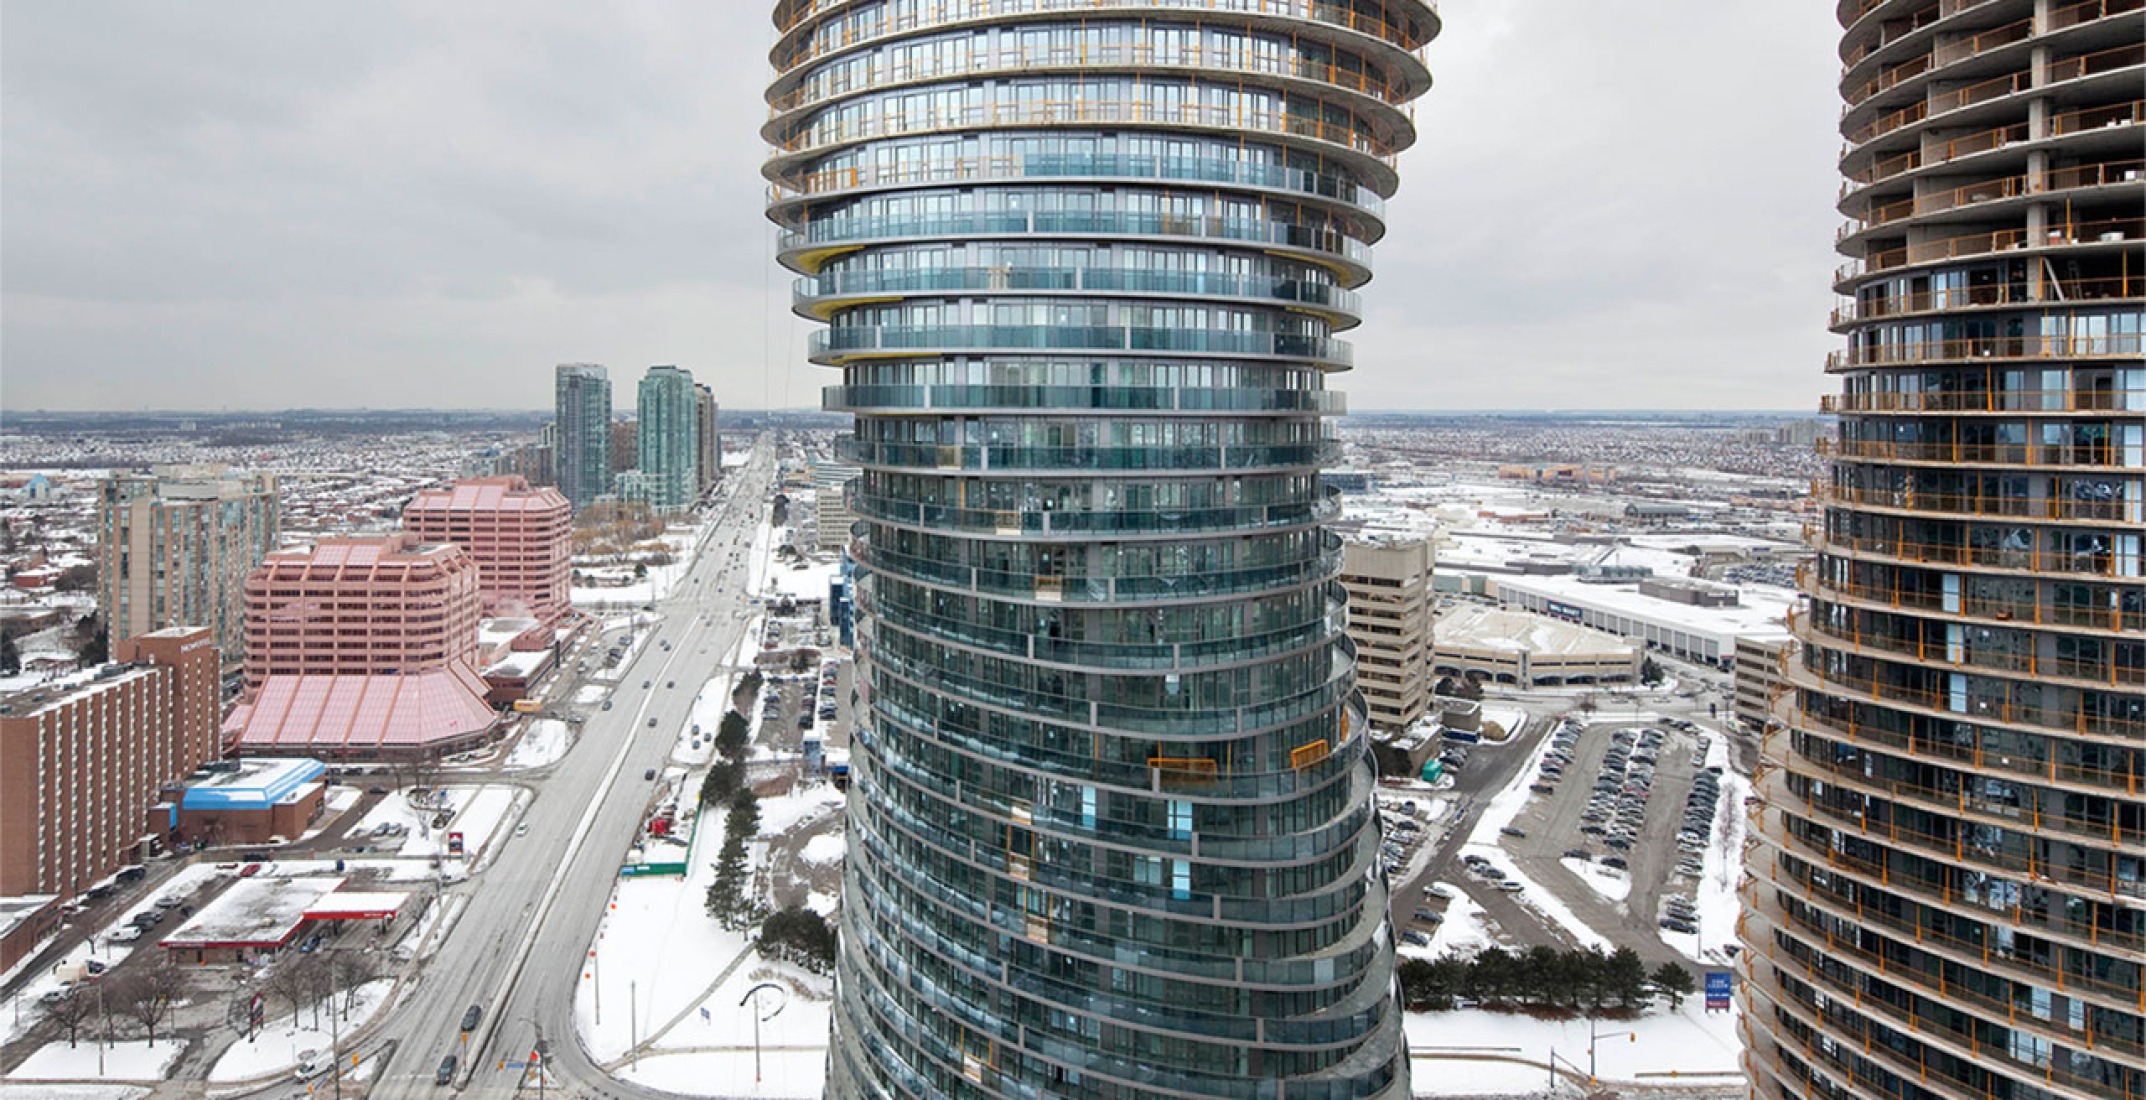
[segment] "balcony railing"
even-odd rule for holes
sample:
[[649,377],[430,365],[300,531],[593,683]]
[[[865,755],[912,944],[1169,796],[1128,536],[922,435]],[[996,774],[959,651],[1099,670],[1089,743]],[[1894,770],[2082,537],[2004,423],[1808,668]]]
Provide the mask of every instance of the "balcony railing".
[[923,411],[938,409],[1017,409],[1224,412],[1285,412],[1336,415],[1346,410],[1345,395],[1338,391],[1213,388],[1047,385],[829,386],[822,390],[823,408],[833,411],[876,410]]
[[895,108],[845,119],[823,118],[777,145],[787,154],[810,154],[860,142],[951,131],[1009,128],[1142,125],[1301,137],[1354,152],[1391,166],[1403,144],[1377,134],[1376,128],[1329,121],[1319,115],[1298,113],[1289,109],[1257,109],[1240,104],[1163,103],[1146,100],[1081,99],[1077,100],[996,102],[944,108],[926,107],[910,112]]
[[2061,552],[2036,545],[2020,548],[1996,545],[1976,546],[1954,543],[1935,543],[1888,537],[1853,536],[1837,533],[1811,536],[1813,548],[1829,553],[1870,556],[1923,565],[1970,565],[1979,569],[2039,574],[2084,575],[2115,579],[2122,578],[2115,555],[2108,553]]
[[[1821,411],[1838,414],[1901,413],[1988,413],[1993,414],[2146,411],[2146,390],[2002,390],[1990,385],[1981,389],[1930,390],[1911,392],[1870,392],[1831,394],[1821,396]],[[1984,383],[1995,382],[1985,374]]]
[[[2005,494],[1953,493],[1831,485],[1820,487],[1814,495],[1823,504],[1914,513],[1921,516],[1944,515],[1972,518],[2096,523],[2101,524],[2146,522],[2141,513],[2142,503],[2137,497],[2127,500],[2082,500],[2071,497],[2024,498]],[[2038,556],[2031,550],[2012,551],[2015,561],[2031,562],[2052,572],[2104,572],[2106,567],[2090,562],[2066,562],[2061,554],[2045,553]],[[2111,557],[2105,548],[2100,554],[2079,554],[2084,558]]]
[[[1747,880],[1743,891],[1747,910],[1756,910],[1770,920],[1782,910],[1767,893],[1767,886],[1789,891],[1800,903],[1844,924],[1881,930],[1925,951],[2026,984],[2087,994],[2106,1002],[2106,1007],[2146,1007],[2146,987],[2111,982],[2094,974],[2069,972],[2032,956],[2005,950],[1994,937],[1971,940],[1952,936],[1935,927],[1901,917],[1889,910],[1863,904],[1846,891],[1816,885],[1809,872],[1786,867],[1779,852],[1794,844],[1802,862],[1827,867],[1829,860],[1801,842],[1774,832],[1764,832],[1764,842],[1746,850]],[[2054,925],[2029,918],[2032,914],[2015,905],[1976,918],[1995,921],[2031,936],[2072,941],[2091,949],[2098,946],[2086,938],[2093,932],[2092,922],[2063,919]],[[1889,891],[1909,901],[1914,907],[1936,913],[1951,913],[1953,907],[1933,903],[1933,896],[1919,888],[1895,888]],[[1870,886],[1863,871],[1850,871],[1855,884]]]
[[889,186],[1030,179],[1101,178],[1178,181],[1207,185],[1230,184],[1329,198],[1382,217],[1386,201],[1375,192],[1346,177],[1234,159],[1187,156],[1138,156],[1129,154],[1084,156],[1012,155],[941,157],[825,168],[770,184],[769,200],[772,205],[793,196],[816,196]]
[[1837,651],[1886,654],[1907,658],[1922,666],[2029,676],[2062,683],[2058,686],[2123,688],[2146,684],[2146,668],[2123,665],[2112,660],[2097,662],[2042,657],[2035,652],[2009,653],[1962,645],[1956,653],[1944,642],[1915,641],[1855,630],[1845,633],[1830,628],[1812,616],[1794,612],[1790,626],[1793,633],[1808,646]]
[[1009,46],[996,49],[978,48],[954,58],[927,51],[919,59],[893,58],[883,67],[835,68],[770,101],[771,117],[857,92],[877,91],[915,82],[973,79],[981,75],[1073,69],[1088,72],[1111,69],[1151,70],[1173,68],[1306,80],[1358,93],[1398,106],[1412,98],[1405,87],[1366,67],[1353,69],[1298,53],[1268,54],[1224,46],[1208,48],[1197,42],[1179,46],[1159,46],[1147,40],[1047,47]]
[[1138,212],[1045,212],[970,212],[941,215],[897,216],[836,216],[812,221],[780,235],[780,247],[786,251],[883,239],[1045,235],[1178,237],[1262,243],[1338,255],[1361,266],[1369,262],[1369,246],[1347,235],[1338,226]]
[[2137,182],[2146,171],[2146,161],[2132,160],[2082,165],[2048,171],[2037,177],[2024,174],[1992,179],[1872,207],[1865,218],[1849,220],[1836,232],[1837,243],[1864,231],[1915,217],[2033,195],[2056,195],[2063,192]]
[[1826,370],[1833,373],[1856,368],[1987,359],[2062,359],[2137,358],[2146,344],[2139,333],[2097,335],[1967,337],[1943,340],[1866,345],[1828,353]]
[[2003,601],[1965,596],[1951,600],[1938,591],[1905,589],[1902,585],[1869,585],[1828,579],[1806,565],[1797,566],[1797,583],[1801,590],[1846,601],[1910,611],[1920,615],[2032,627],[2052,627],[2067,630],[2146,631],[2146,611],[2124,609],[2115,605],[2100,607],[2066,606],[2039,599]]
[[[2135,771],[2063,763],[2053,753],[2037,758],[2024,752],[2001,753],[1986,751],[1980,744],[1962,745],[1930,737],[1917,738],[1876,724],[1855,721],[1853,711],[1840,718],[1805,708],[1792,696],[1786,705],[1789,724],[1795,728],[1821,732],[1834,739],[1882,753],[1929,759],[1965,772],[1989,776],[2013,776],[2023,781],[2104,797],[2114,793],[2133,798],[2146,792],[2146,777]],[[2043,742],[2053,750],[2061,732],[2047,736]]]
[[1917,243],[1901,248],[1881,250],[1839,267],[1834,280],[1838,285],[1881,271],[2032,247],[2053,247],[2133,241],[2146,237],[2146,218],[2116,218],[2048,227],[2040,238],[2034,238],[2023,228],[1991,231]]
[[1262,356],[1311,361],[1328,368],[1346,368],[1353,360],[1353,349],[1343,340],[1284,333],[1118,326],[1042,325],[874,325],[854,327],[838,327],[811,334],[807,357],[819,362],[887,352],[943,352],[963,350],[1093,350]]
[[[1814,444],[1819,455],[1838,459],[1912,463],[1973,464],[2036,467],[2062,467],[2146,470],[2126,462],[2122,447],[2111,445],[2092,446],[2069,444],[1983,444],[1954,441],[1918,443],[1820,437]],[[2099,510],[2112,519],[2126,518],[2125,502],[2113,496],[2105,500],[2077,502],[2100,505]]]
[[1133,270],[1105,267],[980,266],[913,270],[851,270],[800,278],[793,287],[793,305],[801,308],[830,299],[879,298],[906,293],[1081,291],[1209,298],[1241,298],[1301,304],[1329,309],[1352,319],[1360,313],[1361,299],[1357,293],[1327,284],[1277,276],[1232,275],[1223,273]]
[[[1416,51],[1424,43],[1412,40],[1410,24],[1397,23],[1362,10],[1356,5],[1320,0],[1153,0],[1134,6],[1123,0],[941,0],[862,26],[845,26],[838,34],[816,34],[778,62],[778,68],[787,70],[823,55],[884,38],[950,24],[1040,12],[1061,12],[1076,16],[1153,8],[1175,11],[1237,13],[1295,18],[1322,23],[1378,39],[1397,49]],[[851,0],[807,0],[784,14],[778,24],[785,35],[812,17],[847,5]],[[1430,0],[1422,0],[1420,6],[1435,13],[1436,5]]]
[[1782,677],[1792,685],[1844,696],[1854,696],[1882,706],[1912,708],[1928,716],[1980,724],[2015,724],[2037,733],[2072,736],[2124,747],[2121,743],[2146,735],[2146,721],[2090,714],[2075,704],[2069,708],[2045,707],[2038,702],[2016,702],[2014,690],[2020,685],[2000,682],[2008,690],[2004,698],[1980,698],[1969,703],[1965,709],[1957,709],[1949,692],[1904,685],[1867,676],[1833,673],[1822,676],[1798,663],[1789,663],[1782,668]]
[[1885,298],[1847,301],[1835,307],[1830,316],[1831,327],[1838,328],[1861,322],[1945,311],[2012,306],[2074,305],[2082,301],[2146,297],[2146,272],[2100,278],[2059,280],[2049,279],[2040,284],[2038,295],[2031,284],[1999,284],[1961,289],[1920,292]]

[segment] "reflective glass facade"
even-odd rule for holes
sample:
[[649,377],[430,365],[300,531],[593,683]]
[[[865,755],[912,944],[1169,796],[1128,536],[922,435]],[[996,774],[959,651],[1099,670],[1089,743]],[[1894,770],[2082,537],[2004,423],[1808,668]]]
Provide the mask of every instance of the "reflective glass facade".
[[1842,5],[1844,215],[1835,328],[1847,345],[1828,363],[1842,387],[1825,405],[1841,417],[1804,588],[1809,597],[1765,743],[1743,926],[1746,1060],[1756,1095],[1767,1097],[2036,1100],[2146,1097],[2146,577],[2140,557],[2146,514],[2146,362],[2139,333],[2146,294],[2146,6],[2135,0],[1849,0]]
[[848,488],[858,569],[858,712],[829,1095],[836,1097],[1397,1098],[1409,1095],[1362,703],[1346,634],[1339,540],[1321,526],[1336,513],[1317,473],[1336,451],[1324,419],[1342,410],[1325,379],[1351,363],[1347,343],[1400,151],[1415,139],[1405,105],[1430,85],[1418,52],[1439,27],[1418,0],[794,0],[777,4],[770,205],[799,314],[825,321],[810,357],[843,373],[824,403],[858,418],[838,457],[862,470]]

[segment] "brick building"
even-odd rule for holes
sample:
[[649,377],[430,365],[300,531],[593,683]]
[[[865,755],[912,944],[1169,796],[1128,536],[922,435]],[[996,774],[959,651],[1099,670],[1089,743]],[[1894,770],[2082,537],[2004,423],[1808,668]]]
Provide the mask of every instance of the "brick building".
[[0,896],[43,894],[73,897],[138,857],[145,839],[156,832],[149,811],[167,788],[217,754],[220,654],[207,628],[171,628],[123,640],[115,654],[117,662],[68,681],[0,698]]
[[484,615],[528,616],[553,626],[569,611],[572,507],[563,494],[552,488],[534,489],[519,476],[462,480],[449,487],[421,491],[403,511],[404,528],[424,543],[463,546],[478,566],[480,599]]

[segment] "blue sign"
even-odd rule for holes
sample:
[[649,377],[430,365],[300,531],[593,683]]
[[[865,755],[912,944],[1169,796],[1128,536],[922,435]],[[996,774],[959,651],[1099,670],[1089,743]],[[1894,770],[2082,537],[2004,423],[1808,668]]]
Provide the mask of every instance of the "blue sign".
[[1705,1007],[1708,1011],[1727,1010],[1731,1007],[1733,991],[1733,976],[1730,971],[1718,970],[1709,970],[1704,976]]

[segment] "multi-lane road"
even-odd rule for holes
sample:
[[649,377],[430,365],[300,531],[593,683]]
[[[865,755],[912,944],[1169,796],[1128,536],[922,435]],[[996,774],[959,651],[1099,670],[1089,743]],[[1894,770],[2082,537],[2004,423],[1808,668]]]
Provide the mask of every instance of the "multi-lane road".
[[[443,1090],[434,1083],[444,1056],[457,1057],[452,1084],[466,1095],[513,1096],[523,1075],[498,1065],[522,1061],[542,1037],[546,1044],[553,1084],[573,1089],[599,1086],[610,1097],[654,1097],[664,1095],[609,1079],[583,1055],[573,1024],[575,987],[622,862],[658,792],[658,783],[699,690],[737,647],[750,621],[749,554],[775,481],[773,450],[764,438],[749,464],[728,476],[726,491],[684,570],[654,604],[656,612],[632,658],[619,668],[609,710],[590,705],[573,749],[549,771],[521,820],[527,829],[496,832],[489,866],[446,891],[446,904],[461,906],[460,918],[383,1020],[353,1048],[387,1058],[370,1092],[379,1098],[437,1097]],[[565,661],[554,705],[571,698],[571,672],[583,657],[600,658],[604,640],[593,638]],[[460,1026],[471,1005],[482,1008],[480,1025],[465,1034]]]

